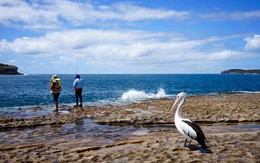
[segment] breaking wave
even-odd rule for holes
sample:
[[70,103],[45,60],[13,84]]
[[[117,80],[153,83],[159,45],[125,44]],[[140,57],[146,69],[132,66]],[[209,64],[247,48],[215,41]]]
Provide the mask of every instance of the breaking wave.
[[164,98],[167,97],[167,96],[163,88],[160,88],[156,94],[152,93],[147,93],[144,91],[140,91],[133,89],[131,89],[126,92],[122,94],[121,99],[123,100],[127,100],[132,101],[137,100],[154,99]]

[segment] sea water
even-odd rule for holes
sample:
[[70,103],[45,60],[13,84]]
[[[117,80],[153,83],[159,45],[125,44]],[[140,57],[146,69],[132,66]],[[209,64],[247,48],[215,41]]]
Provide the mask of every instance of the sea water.
[[[113,75],[109,74],[103,75],[85,74],[87,75],[80,75],[84,82],[83,97],[84,105],[91,106],[110,104],[123,104],[147,99],[174,98],[178,93],[183,91],[190,95],[196,95],[220,93],[245,92],[256,93],[260,93],[260,75],[253,75],[227,74],[223,75],[219,74],[160,74],[161,75],[151,74],[144,75],[138,74]],[[52,75],[33,75],[11,76],[0,76],[0,110],[8,109],[17,107],[38,106],[52,105],[53,101],[49,86],[50,79]],[[58,74],[62,83],[62,88],[59,100],[59,104],[64,104],[71,105],[75,104],[75,97],[72,84],[74,80],[75,75],[62,74]]]

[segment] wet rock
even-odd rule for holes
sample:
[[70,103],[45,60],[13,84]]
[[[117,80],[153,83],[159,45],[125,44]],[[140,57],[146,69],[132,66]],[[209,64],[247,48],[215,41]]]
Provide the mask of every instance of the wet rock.
[[0,123],[4,123],[13,122],[14,119],[13,118],[9,116],[4,116],[6,117],[1,117],[0,119]]
[[[41,125],[48,126],[51,128],[58,128],[63,124],[72,123],[78,120],[88,117],[95,118],[95,122],[100,122],[104,124],[122,124],[126,125],[149,124],[169,124],[173,126],[174,116],[168,113],[174,100],[165,99],[163,100],[151,100],[140,103],[132,104],[121,106],[85,107],[81,110],[77,110],[64,106],[65,109],[70,111],[69,114],[58,114],[52,113],[30,118],[23,118],[1,117],[0,122],[1,138],[8,136],[8,140],[0,148],[0,159],[4,162],[90,162],[259,162],[259,143],[260,131],[240,132],[235,132],[225,133],[212,131],[206,134],[212,154],[201,154],[198,148],[191,149],[183,147],[184,139],[174,128],[155,129],[145,133],[137,132],[127,136],[121,137],[114,142],[103,142],[96,139],[91,140],[87,140],[80,137],[72,138],[73,140],[62,138],[60,136],[62,130],[58,130],[53,134],[48,133],[48,129],[41,131],[37,131],[30,133],[23,133],[27,128],[22,127],[35,127]],[[249,94],[243,95],[229,94],[231,95],[221,94],[222,95],[198,96],[189,96],[183,109],[183,116],[188,117],[196,121],[205,123],[226,122],[237,124],[237,122],[246,122],[251,121],[256,122],[260,122],[260,115],[258,114],[260,106],[260,94]],[[14,133],[9,132],[10,128],[20,128],[21,134]],[[29,141],[23,145],[23,140],[29,140],[34,137],[38,138],[37,143]],[[41,139],[44,135],[50,139],[45,141]],[[42,107],[30,108],[30,110],[38,110]],[[17,140],[13,145],[11,140]],[[193,142],[193,145],[197,147],[197,143]],[[9,134],[4,135],[5,132]]]

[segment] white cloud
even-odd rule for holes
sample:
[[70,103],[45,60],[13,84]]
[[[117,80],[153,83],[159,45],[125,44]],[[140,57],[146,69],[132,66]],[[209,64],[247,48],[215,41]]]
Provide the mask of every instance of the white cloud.
[[64,29],[72,27],[77,27],[87,25],[95,25],[103,23],[112,25],[117,22],[125,22],[124,25],[132,22],[148,20],[162,20],[166,19],[179,20],[195,20],[199,17],[205,20],[214,21],[232,20],[235,21],[260,19],[260,10],[251,11],[231,12],[198,13],[187,11],[179,11],[170,9],[154,8],[150,8],[127,2],[122,2],[112,3],[108,5],[101,5],[94,1],[84,1],[62,0],[52,0],[40,1],[36,0],[30,1],[20,1],[0,0],[0,13],[5,13],[0,15],[0,24],[7,26],[13,26],[19,28],[38,30],[50,30],[63,28]]
[[211,55],[210,53],[209,60],[223,60],[234,57],[235,56],[241,55],[239,54],[241,53],[236,51],[230,50],[221,50],[223,51],[213,52]]
[[260,35],[253,35],[253,37],[249,37],[245,38],[246,43],[245,48],[246,51],[251,51],[260,50]]
[[9,59],[9,63],[14,64],[12,63],[16,63],[16,60],[14,59],[10,60]]
[[8,26],[15,26],[27,28],[35,28],[48,29],[53,28],[58,24],[57,17],[56,13],[53,11],[44,9],[44,6],[39,6],[35,4],[33,5],[29,5],[31,4],[24,2],[26,1],[1,1],[0,4],[0,12],[5,14],[0,14],[0,23],[5,25]]
[[230,17],[231,20],[245,20],[256,19],[260,19],[260,10],[255,10],[257,11],[253,11],[237,12],[231,13],[229,17]]
[[220,21],[227,20],[238,21],[251,20],[260,19],[260,10],[256,10],[254,11],[233,12],[220,12],[204,13],[199,16],[203,19],[206,19],[212,21]]
[[31,29],[50,29],[59,28],[63,26],[77,26],[96,23],[98,21],[138,21],[142,20],[165,19],[184,19],[189,17],[189,12],[183,11],[179,11],[160,9],[155,9],[139,6],[129,3],[117,3],[105,6],[95,6],[89,2],[78,2],[67,0],[42,1],[30,1],[32,2],[24,1],[16,1],[2,0],[0,3],[0,13],[5,13],[0,15],[0,23],[9,26],[14,26],[26,28]]
[[220,40],[231,38],[234,37],[218,37],[196,40],[188,39],[176,34],[159,32],[148,32],[137,30],[101,30],[87,29],[85,30],[67,30],[59,32],[50,32],[41,37],[26,37],[18,38],[10,42],[3,40],[0,43],[0,52],[4,53],[6,51],[20,55],[32,56],[35,58],[41,58],[46,59],[55,64],[64,63],[76,62],[77,59],[93,65],[98,64],[113,64],[117,63],[121,65],[154,65],[156,64],[161,65],[178,63],[183,62],[198,62],[220,60],[224,60],[235,56],[239,56],[238,52],[226,49],[222,46],[216,50],[212,43],[216,44]]
[[8,45],[9,47],[9,42],[8,44],[7,40],[3,39],[0,41],[0,52],[4,52],[8,50],[9,49]]
[[185,19],[189,17],[190,15],[190,13],[186,11],[176,11],[172,10],[156,9],[147,8],[130,4],[131,3],[117,3],[119,4],[112,5],[111,9],[118,12],[118,13],[122,13],[119,15],[119,19],[129,21],[136,21],[148,19],[160,19],[173,18],[178,20],[179,19]]

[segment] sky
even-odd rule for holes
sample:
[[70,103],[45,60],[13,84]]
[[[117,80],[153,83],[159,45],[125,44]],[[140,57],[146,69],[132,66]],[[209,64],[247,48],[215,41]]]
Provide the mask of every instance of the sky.
[[206,74],[219,73],[224,70],[237,68],[244,69],[260,69],[260,0],[254,0],[131,0],[127,1],[109,0],[0,0],[0,63],[10,64],[19,67],[18,71],[31,74],[153,74]]

